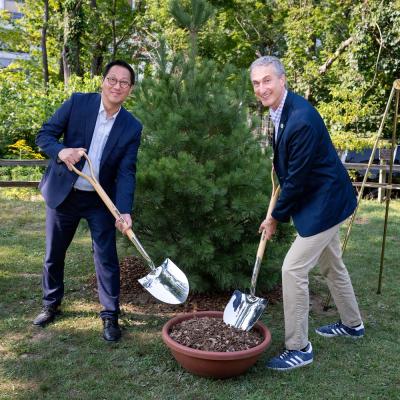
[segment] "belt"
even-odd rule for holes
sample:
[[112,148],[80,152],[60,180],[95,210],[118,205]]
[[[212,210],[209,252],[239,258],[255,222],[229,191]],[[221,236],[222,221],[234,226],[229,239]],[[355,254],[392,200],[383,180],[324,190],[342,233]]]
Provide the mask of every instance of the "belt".
[[73,192],[85,194],[92,194],[96,193],[95,190],[81,190],[74,187],[72,188]]

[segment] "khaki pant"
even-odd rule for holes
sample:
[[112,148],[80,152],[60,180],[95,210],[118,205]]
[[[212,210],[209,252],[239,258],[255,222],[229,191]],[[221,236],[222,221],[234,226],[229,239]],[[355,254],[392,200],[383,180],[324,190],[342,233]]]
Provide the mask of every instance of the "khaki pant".
[[305,347],[308,342],[309,286],[308,274],[319,262],[321,273],[326,279],[328,286],[338,310],[342,322],[348,326],[356,326],[362,322],[358,306],[348,272],[342,260],[342,256],[339,232],[340,223],[330,229],[310,237],[297,236],[285,258],[282,269],[282,276],[285,328],[285,347],[290,350],[299,350]]

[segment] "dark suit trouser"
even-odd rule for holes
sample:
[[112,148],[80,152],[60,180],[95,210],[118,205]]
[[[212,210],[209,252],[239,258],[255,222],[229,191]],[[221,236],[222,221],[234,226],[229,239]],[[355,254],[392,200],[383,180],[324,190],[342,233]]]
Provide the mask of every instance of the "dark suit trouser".
[[93,241],[94,261],[96,271],[99,299],[104,309],[100,312],[100,317],[115,316],[119,313],[120,275],[115,238],[115,219],[103,204],[96,192],[85,192],[72,190],[63,203],[54,210],[46,206],[46,251],[42,282],[44,305],[60,305],[64,294],[64,269],[66,252],[73,238],[81,218],[87,219]]

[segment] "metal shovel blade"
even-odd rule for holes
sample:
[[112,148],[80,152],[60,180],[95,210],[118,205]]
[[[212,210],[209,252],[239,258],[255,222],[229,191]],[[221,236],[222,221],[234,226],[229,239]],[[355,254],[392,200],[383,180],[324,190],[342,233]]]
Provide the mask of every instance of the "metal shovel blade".
[[185,274],[168,258],[164,260],[161,266],[153,270],[146,276],[138,280],[141,285],[153,296],[164,303],[173,304],[181,304],[185,302],[188,296],[189,290],[189,284]]
[[268,303],[267,299],[260,298],[250,294],[245,294],[237,290],[235,290],[228,304],[226,305],[223,316],[223,320],[226,324],[242,330],[249,331],[260,318]]
[[[242,330],[248,331],[251,329],[261,316],[268,303],[266,299],[259,298],[254,295],[258,276],[267,241],[265,229],[263,230],[258,248],[251,281],[250,292],[248,295],[244,294],[238,290],[235,290],[229,302],[225,308],[223,316],[223,320],[226,324]],[[273,169],[271,170],[272,190],[272,194],[267,213],[267,218],[271,213],[274,208],[280,192],[280,187],[275,184]]]

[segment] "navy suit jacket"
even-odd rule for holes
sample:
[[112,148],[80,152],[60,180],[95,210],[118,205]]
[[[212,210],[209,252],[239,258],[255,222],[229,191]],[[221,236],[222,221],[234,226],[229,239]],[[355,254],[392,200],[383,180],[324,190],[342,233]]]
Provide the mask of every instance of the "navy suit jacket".
[[[55,208],[62,203],[69,193],[78,177],[76,173],[69,171],[65,164],[57,161],[59,151],[67,147],[77,148],[81,147],[89,150],[99,110],[101,98],[100,94],[94,93],[74,93],[55,113],[42,127],[37,136],[36,143],[50,158],[50,163],[44,174],[39,186],[47,205],[51,208]],[[133,205],[135,184],[136,163],[142,128],[142,124],[127,111],[121,107],[110,133],[102,154],[99,173],[99,183],[107,193],[121,213],[131,213]],[[75,166],[82,171],[85,160],[83,157]]]
[[288,222],[291,217],[299,234],[304,237],[315,235],[328,229],[343,221],[352,214],[356,206],[356,196],[347,172],[342,164],[332,143],[326,127],[321,117],[315,108],[304,98],[289,91],[287,95],[281,117],[280,124],[274,150],[274,159],[273,163],[281,186],[281,193],[271,216],[281,222]]

